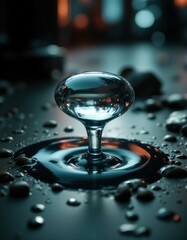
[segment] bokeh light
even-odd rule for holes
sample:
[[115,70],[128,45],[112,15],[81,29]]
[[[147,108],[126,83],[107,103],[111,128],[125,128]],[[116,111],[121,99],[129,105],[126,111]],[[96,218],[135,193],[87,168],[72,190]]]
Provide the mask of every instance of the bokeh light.
[[136,23],[138,27],[143,28],[148,28],[152,26],[155,22],[155,18],[153,13],[151,11],[147,10],[141,10],[137,12],[135,16],[135,23]]
[[151,39],[154,45],[156,46],[160,46],[164,45],[165,41],[165,36],[163,32],[157,31],[153,33],[151,37]]

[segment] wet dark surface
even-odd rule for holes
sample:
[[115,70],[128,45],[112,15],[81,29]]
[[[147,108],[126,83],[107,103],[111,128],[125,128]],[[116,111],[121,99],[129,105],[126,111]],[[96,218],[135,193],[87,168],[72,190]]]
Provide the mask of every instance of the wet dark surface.
[[157,181],[161,176],[158,171],[165,165],[169,165],[169,159],[164,153],[157,148],[147,144],[137,141],[115,138],[102,138],[102,146],[103,154],[110,155],[111,159],[102,160],[97,163],[91,164],[85,159],[83,157],[87,150],[88,146],[88,140],[85,138],[66,138],[54,139],[37,143],[21,149],[15,153],[15,159],[16,165],[26,167],[24,166],[30,166],[29,167],[27,172],[32,176],[45,182],[52,183],[58,182],[67,187],[78,189],[78,188],[85,189],[101,189],[104,187],[115,187],[123,181],[129,179],[138,178],[143,179],[150,183]]
[[[187,159],[179,156],[187,155],[186,150],[187,146],[185,133],[181,130],[173,131],[165,126],[166,120],[173,111],[187,110],[183,100],[182,110],[180,104],[173,104],[174,100],[179,102],[180,96],[170,99],[170,106],[166,102],[167,96],[177,93],[184,94],[187,89],[186,81],[187,73],[183,66],[183,60],[186,54],[185,49],[174,47],[162,49],[154,49],[150,46],[140,46],[128,47],[101,47],[70,52],[68,68],[72,71],[76,66],[76,71],[85,70],[110,71],[117,74],[124,65],[132,66],[138,70],[155,72],[162,82],[162,91],[164,95],[157,97],[165,105],[154,112],[154,117],[147,114],[153,114],[152,110],[145,111],[145,100],[136,99],[134,109],[129,110],[125,115],[110,122],[104,130],[103,137],[110,138],[136,139],[157,147],[166,154],[173,165],[163,173],[160,179],[153,183],[143,183],[139,180],[134,183],[125,183],[120,190],[122,194],[120,202],[116,197],[117,189],[108,187],[100,190],[94,190],[70,189],[66,187],[40,181],[30,176],[28,171],[36,161],[21,155],[19,159],[12,158],[14,152],[35,143],[56,138],[75,137],[82,137],[87,136],[84,127],[77,121],[63,114],[54,103],[53,95],[57,83],[12,83],[7,83],[2,85],[0,93],[4,100],[0,106],[0,131],[1,135],[0,148],[0,221],[1,230],[0,235],[0,240],[45,240],[57,239],[78,240],[104,240],[137,239],[166,240],[186,240],[186,220],[187,180],[186,173]],[[170,62],[162,64],[157,61],[157,57],[163,52],[168,55]],[[164,141],[165,135],[174,135],[178,141]],[[54,120],[52,126],[44,127],[44,123],[50,123]],[[141,110],[133,111],[137,105],[142,106]],[[64,130],[71,125],[71,131]]]

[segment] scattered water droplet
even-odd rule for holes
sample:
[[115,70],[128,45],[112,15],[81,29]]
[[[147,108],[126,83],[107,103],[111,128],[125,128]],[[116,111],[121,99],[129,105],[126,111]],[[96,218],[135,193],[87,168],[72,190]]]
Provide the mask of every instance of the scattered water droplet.
[[142,134],[146,134],[144,135],[149,134],[149,132],[145,130],[141,130],[140,133]]
[[153,192],[148,189],[141,187],[139,189],[138,187],[137,194],[137,199],[141,201],[149,201],[154,199],[154,195]]
[[122,224],[119,228],[119,231],[121,234],[134,235],[135,230],[137,229],[137,225],[128,223],[124,223],[126,224]]
[[14,182],[10,185],[9,190],[9,195],[12,197],[16,198],[25,197],[29,195],[30,191],[30,186],[28,182],[24,181],[17,181],[15,182]]
[[47,204],[51,204],[52,202],[50,198],[47,198],[45,202]]
[[129,180],[128,180],[124,182],[124,183],[128,185],[132,191],[138,191],[136,190],[140,187],[146,187],[147,185],[146,181],[142,179],[137,179],[139,178],[135,179],[137,178]]
[[24,132],[24,129],[17,129],[12,131],[14,132],[12,133],[17,134],[24,134],[25,130]]
[[43,124],[44,127],[49,128],[53,128],[57,127],[57,121],[55,120],[50,120]]
[[126,216],[127,220],[134,221],[138,220],[139,217],[138,216],[135,212],[131,211],[127,211],[125,215],[125,218]]
[[55,192],[61,192],[64,188],[61,184],[57,183],[53,183],[51,186],[52,191]]
[[126,78],[127,76],[128,75],[133,72],[134,72],[134,69],[133,68],[129,66],[126,66],[122,68],[119,74],[121,76]]
[[169,166],[165,166],[160,169],[160,172],[163,177],[172,178],[180,178],[187,177],[187,170],[179,166],[171,165],[167,165]]
[[0,148],[0,158],[4,158],[13,157],[14,154],[12,150],[5,148]]
[[13,141],[13,137],[9,136],[1,138],[1,142],[9,142]]
[[123,224],[119,227],[119,231],[120,233],[125,235],[134,236],[138,237],[145,236],[149,235],[151,232],[149,228],[145,226],[138,226],[134,224],[126,223],[124,224]]
[[173,109],[182,109],[186,108],[187,104],[187,99],[186,99],[184,94],[174,93],[176,94],[173,94],[167,97],[166,102],[167,100],[167,106]]
[[31,207],[31,210],[34,212],[43,212],[45,209],[45,205],[43,204],[38,203],[34,205]]
[[14,160],[16,164],[16,165],[21,166],[27,165],[28,164],[32,164],[32,160],[30,158],[23,156],[19,156],[14,159]]
[[[158,95],[160,93],[161,87],[161,82],[160,80],[154,73],[150,72],[140,72],[132,71],[128,76],[128,80],[132,85],[134,89],[135,93],[136,96],[139,97],[145,98],[150,97],[154,95]],[[146,85],[146,89],[145,87]]]
[[181,134],[186,137],[187,135],[187,124],[185,124],[185,126],[184,124],[180,130]]
[[145,110],[148,111],[156,111],[160,110],[163,106],[162,102],[158,99],[154,99],[150,98],[152,99],[147,99],[145,102]]
[[44,218],[41,216],[36,216],[32,218],[28,221],[28,226],[31,228],[37,228],[41,227],[44,223]]
[[181,159],[187,159],[187,156],[184,154],[180,154],[176,156],[176,158]]
[[186,124],[187,124],[187,111],[176,111],[171,113],[166,121],[165,125],[168,130],[176,132],[179,132],[182,127]]
[[161,187],[157,185],[154,185],[150,188],[155,191],[159,191],[163,189]]
[[151,231],[148,227],[144,226],[140,226],[136,228],[135,232],[135,236],[139,237],[143,236],[147,236],[150,235]]
[[177,222],[181,220],[181,217],[176,213],[172,210],[167,208],[163,208],[165,207],[161,208],[160,208],[157,213],[157,215],[156,213],[158,219],[165,220],[172,220]]
[[78,199],[71,197],[73,198],[69,198],[67,202],[67,205],[72,206],[78,206],[82,203],[81,202],[77,200]]
[[73,132],[74,130],[75,129],[71,126],[68,126],[64,128],[64,131],[67,132]]
[[180,153],[180,150],[176,149],[174,149],[173,152],[176,153]]
[[11,173],[7,172],[3,172],[1,173],[0,174],[0,183],[4,183],[9,182],[14,180],[15,178]]
[[51,106],[51,103],[46,102],[46,103],[41,106],[41,109],[44,110],[49,110]]
[[156,119],[156,115],[152,113],[149,113],[148,112],[147,117],[149,120],[153,120]]
[[164,137],[164,141],[172,142],[176,142],[177,141],[177,137],[173,135],[165,135]]
[[50,160],[48,161],[55,164],[59,162],[56,160]]
[[119,184],[116,191],[115,196],[115,200],[123,202],[125,201],[129,201],[131,196],[131,191],[129,185],[127,183],[123,182],[124,183]]

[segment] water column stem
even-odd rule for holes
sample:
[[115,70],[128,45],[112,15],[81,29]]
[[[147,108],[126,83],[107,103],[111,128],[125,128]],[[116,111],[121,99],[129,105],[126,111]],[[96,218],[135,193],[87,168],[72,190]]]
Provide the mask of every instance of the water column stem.
[[103,156],[101,146],[101,140],[103,128],[104,126],[95,127],[90,126],[86,126],[86,129],[88,137],[88,149],[87,153],[88,161],[91,162],[101,161]]

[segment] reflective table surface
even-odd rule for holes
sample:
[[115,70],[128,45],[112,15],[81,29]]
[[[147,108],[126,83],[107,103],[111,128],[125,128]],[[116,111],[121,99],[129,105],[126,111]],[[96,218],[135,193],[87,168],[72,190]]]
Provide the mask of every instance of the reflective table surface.
[[[58,240],[62,239],[69,240],[99,240],[106,239],[110,240],[133,239],[138,237],[132,234],[120,234],[119,227],[126,223],[149,227],[149,234],[145,236],[139,236],[140,239],[160,240],[183,240],[187,238],[186,227],[187,216],[186,211],[187,189],[187,178],[169,178],[163,177],[155,183],[150,184],[146,187],[153,192],[154,198],[149,201],[140,201],[137,197],[137,192],[132,192],[130,200],[120,202],[115,200],[115,189],[89,190],[63,188],[62,192],[52,190],[51,184],[37,180],[28,175],[25,170],[15,166],[15,161],[7,158],[0,158],[0,172],[8,171],[17,177],[15,181],[27,181],[30,186],[30,194],[26,197],[11,197],[9,191],[10,183],[0,183],[0,240],[49,240],[53,239]],[[0,126],[1,148],[8,148],[15,152],[25,146],[45,140],[62,137],[85,137],[86,133],[83,125],[74,119],[69,117],[61,112],[56,105],[54,99],[54,91],[58,81],[50,81],[46,82],[35,81],[31,82],[10,83],[9,93],[3,95],[4,101],[0,106],[1,121]],[[187,93],[187,69],[185,65],[187,53],[183,46],[166,46],[162,48],[158,48],[145,44],[139,45],[124,45],[98,46],[86,48],[69,50],[67,58],[67,74],[83,71],[105,71],[118,74],[124,66],[132,66],[138,71],[151,71],[159,77],[162,83],[162,92],[167,96],[173,93]],[[124,115],[108,123],[103,132],[103,137],[107,137],[131,139],[136,139],[160,148],[164,153],[168,154],[169,159],[180,161],[182,168],[187,166],[186,159],[177,159],[175,152],[186,155],[186,138],[178,133],[169,132],[165,126],[165,122],[170,113],[175,110],[165,107],[154,113],[156,119],[150,119],[148,113],[141,110],[137,111],[137,106],[142,106],[146,100],[136,99],[134,106]],[[175,221],[171,219],[164,220],[157,217],[158,210],[162,208],[170,209],[180,216],[180,221]],[[38,227],[29,226],[29,221],[36,216],[42,216],[45,223]],[[44,211],[34,212],[31,207],[38,203],[46,205]],[[137,220],[129,220],[125,214],[130,210],[139,215]],[[164,142],[164,136],[169,134],[176,136],[177,142]],[[57,126],[47,128],[43,125],[50,120],[56,120]],[[79,204],[72,206],[66,203],[71,197],[78,200]],[[65,131],[68,126],[72,127],[74,131]],[[14,138],[9,141],[2,140],[10,136]],[[20,171],[22,175],[17,176]],[[152,187],[159,186],[159,188]]]

